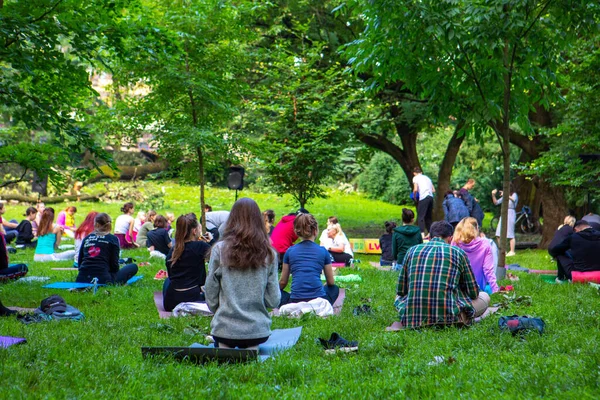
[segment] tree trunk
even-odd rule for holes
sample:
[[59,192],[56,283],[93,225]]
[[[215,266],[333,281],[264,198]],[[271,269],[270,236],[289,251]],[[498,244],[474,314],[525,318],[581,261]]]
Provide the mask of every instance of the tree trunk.
[[6,194],[0,195],[0,198],[7,201],[14,200],[16,201],[34,204],[39,201],[45,203],[50,204],[58,203],[68,201],[98,201],[100,197],[104,195],[105,192],[97,194],[91,195],[92,194],[72,195],[67,195],[52,197],[41,196],[38,200],[38,196],[27,196],[16,194]]
[[448,143],[444,157],[440,165],[438,175],[437,199],[434,203],[433,214],[433,219],[436,221],[444,219],[444,213],[442,205],[445,194],[450,188],[451,179],[453,167],[465,137],[466,136],[459,134],[464,125],[462,121],[457,125],[451,138]]
[[86,181],[86,184],[97,182],[105,178],[110,178],[114,180],[130,180],[138,178],[143,178],[150,174],[157,173],[165,170],[168,168],[168,164],[164,161],[150,164],[138,166],[118,166],[118,170],[114,170],[107,166],[99,167],[102,173],[98,173]]
[[564,191],[562,187],[555,187],[540,179],[539,191],[542,198],[542,202],[544,213],[544,221],[541,241],[539,244],[539,248],[547,248],[555,233],[558,228],[563,222],[564,217],[568,214],[568,206],[564,196]]
[[201,221],[202,234],[206,232],[206,226],[205,203],[205,183],[203,159],[203,154],[202,149],[199,145],[196,150],[198,157],[199,174],[200,196]]

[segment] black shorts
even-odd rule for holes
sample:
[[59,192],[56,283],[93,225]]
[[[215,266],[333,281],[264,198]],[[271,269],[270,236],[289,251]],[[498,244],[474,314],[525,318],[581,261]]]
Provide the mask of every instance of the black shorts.
[[213,335],[215,342],[214,344],[217,349],[220,342],[227,346],[231,348],[237,348],[244,349],[249,347],[253,347],[266,342],[270,338],[268,337],[259,338],[253,339],[230,339],[218,337]]

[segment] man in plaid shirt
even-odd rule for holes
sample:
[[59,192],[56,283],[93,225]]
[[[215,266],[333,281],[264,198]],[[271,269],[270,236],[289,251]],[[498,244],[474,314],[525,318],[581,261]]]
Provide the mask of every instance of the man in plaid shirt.
[[429,243],[417,245],[410,248],[405,257],[403,266],[400,271],[395,304],[400,316],[400,322],[404,328],[416,328],[433,325],[441,326],[456,324],[470,324],[474,318],[484,313],[490,302],[490,297],[484,291],[480,292],[465,252],[457,247],[450,246],[453,232],[452,226],[444,221],[439,221],[432,224],[430,233],[432,238]]

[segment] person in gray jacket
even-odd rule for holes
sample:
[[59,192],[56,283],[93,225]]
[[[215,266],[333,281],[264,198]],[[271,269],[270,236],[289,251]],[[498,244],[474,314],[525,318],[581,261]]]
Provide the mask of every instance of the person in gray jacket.
[[280,294],[278,278],[278,262],[276,253],[270,243],[269,237],[264,227],[263,218],[259,208],[254,200],[247,198],[241,198],[233,206],[221,240],[212,249],[209,264],[209,270],[204,292],[207,304],[214,315],[211,324],[211,333],[215,341],[215,347],[228,348],[256,349],[258,345],[267,341],[270,335],[271,319],[266,308],[276,308],[280,301]]

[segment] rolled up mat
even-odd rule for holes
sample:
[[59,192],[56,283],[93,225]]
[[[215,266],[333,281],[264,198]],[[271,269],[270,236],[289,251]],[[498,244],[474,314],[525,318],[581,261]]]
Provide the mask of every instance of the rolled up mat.
[[0,348],[7,348],[12,345],[21,344],[26,342],[26,338],[21,338],[5,336],[0,336]]
[[550,284],[555,284],[556,275],[540,275],[540,277],[542,280],[543,281]]
[[584,283],[589,282],[596,283],[600,283],[600,271],[588,271],[586,272],[572,271],[572,282],[575,283]]

